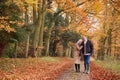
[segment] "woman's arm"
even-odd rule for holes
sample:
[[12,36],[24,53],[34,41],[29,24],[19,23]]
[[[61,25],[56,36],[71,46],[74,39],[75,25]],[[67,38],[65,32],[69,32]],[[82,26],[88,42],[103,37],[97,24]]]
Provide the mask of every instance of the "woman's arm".
[[81,50],[83,46],[78,46],[80,45],[76,44],[76,48],[79,50]]

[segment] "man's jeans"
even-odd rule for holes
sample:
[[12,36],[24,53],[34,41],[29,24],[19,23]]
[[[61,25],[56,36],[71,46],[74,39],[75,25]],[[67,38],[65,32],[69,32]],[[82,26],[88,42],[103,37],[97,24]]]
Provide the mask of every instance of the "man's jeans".
[[90,64],[90,55],[84,55],[84,64]]

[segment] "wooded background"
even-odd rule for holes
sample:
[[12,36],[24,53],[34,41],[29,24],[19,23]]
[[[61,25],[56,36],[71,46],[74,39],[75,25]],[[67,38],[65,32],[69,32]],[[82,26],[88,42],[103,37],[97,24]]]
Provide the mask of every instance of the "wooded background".
[[27,57],[25,58],[30,57],[51,56],[72,56],[72,48],[71,43],[75,43],[78,39],[80,39],[81,34],[84,35],[88,36],[89,39],[91,39],[94,45],[95,51],[94,49],[94,54],[93,56],[97,59],[103,60],[106,58],[116,59],[120,59],[120,27],[120,1],[118,0],[0,0],[0,57],[8,57],[13,58],[20,57],[18,58]]

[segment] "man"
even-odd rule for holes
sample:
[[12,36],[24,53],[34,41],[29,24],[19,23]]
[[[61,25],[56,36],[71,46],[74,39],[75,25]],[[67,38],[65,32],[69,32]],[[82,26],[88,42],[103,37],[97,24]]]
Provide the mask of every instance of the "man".
[[81,50],[84,56],[84,69],[85,69],[84,73],[89,74],[90,72],[90,57],[93,53],[93,49],[94,51],[93,46],[93,45],[91,41],[89,39],[88,40],[86,36],[82,36],[83,43],[82,44],[83,48]]

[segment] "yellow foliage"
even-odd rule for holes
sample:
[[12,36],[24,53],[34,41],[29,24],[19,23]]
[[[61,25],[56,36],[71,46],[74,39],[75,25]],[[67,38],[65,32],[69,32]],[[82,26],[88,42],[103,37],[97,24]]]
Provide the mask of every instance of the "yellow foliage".
[[4,17],[6,16],[0,16],[0,31],[3,30],[7,31],[8,33],[17,31],[15,29],[10,27],[10,24],[16,24],[21,27],[21,25],[22,27],[24,23],[20,21],[15,20],[17,21],[8,21],[9,17],[8,16]]
[[29,4],[37,4],[35,3],[39,0],[25,0],[25,2],[27,2]]
[[70,9],[75,8],[76,5],[75,4],[72,0],[56,0],[56,4],[57,4],[59,9],[67,10]]
[[98,0],[97,0],[93,6],[94,11],[95,9],[96,14],[97,14],[102,10],[103,6],[103,4]]
[[6,31],[9,33],[11,32],[15,32],[15,29],[13,28],[9,28],[11,27],[6,25],[0,24],[0,31],[4,29]]
[[54,11],[50,9],[46,9],[47,12],[53,13]]
[[[27,2],[28,4],[36,4],[36,3],[38,0],[14,0],[15,3],[19,3],[22,4],[23,2]],[[40,0],[39,1],[40,1]]]
[[92,0],[88,2],[83,6],[84,9],[88,11],[88,13],[92,13],[99,14],[100,13],[103,8],[104,10],[104,6],[102,1],[100,0],[93,0],[95,1]]

